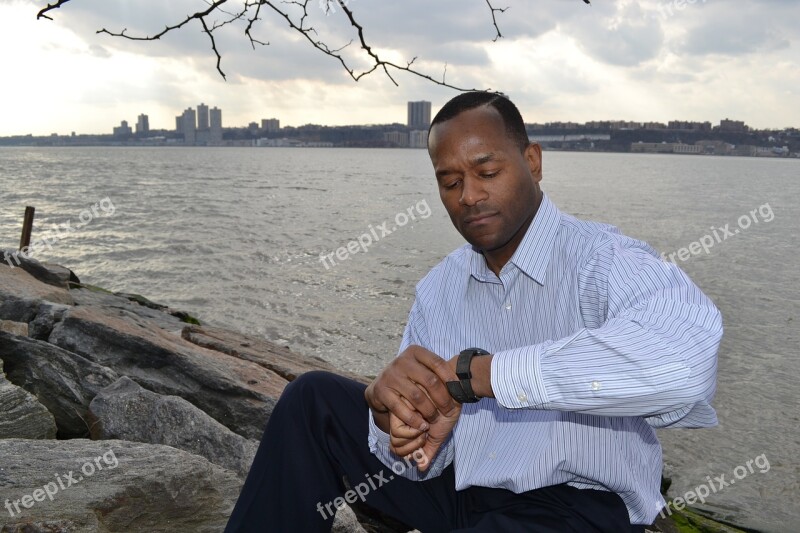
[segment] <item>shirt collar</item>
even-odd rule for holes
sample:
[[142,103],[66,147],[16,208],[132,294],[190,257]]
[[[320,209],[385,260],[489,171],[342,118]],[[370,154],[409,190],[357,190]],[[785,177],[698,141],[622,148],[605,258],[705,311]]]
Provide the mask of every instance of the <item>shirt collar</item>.
[[[557,234],[561,219],[561,212],[549,199],[547,195],[543,194],[542,201],[532,223],[527,230],[525,235],[509,261],[512,264],[541,285],[544,283],[547,266],[552,255],[551,251]],[[487,282],[498,279],[487,265],[483,254],[470,247],[468,254],[468,272],[479,281]]]

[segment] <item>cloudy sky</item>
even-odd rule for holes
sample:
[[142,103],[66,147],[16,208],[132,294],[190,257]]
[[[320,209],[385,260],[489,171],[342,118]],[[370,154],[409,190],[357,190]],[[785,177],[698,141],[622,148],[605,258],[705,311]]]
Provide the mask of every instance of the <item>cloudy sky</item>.
[[[368,42],[385,57],[402,63],[416,56],[417,68],[439,79],[447,65],[447,82],[464,88],[495,88],[512,96],[528,122],[619,119],[645,121],[738,119],[758,128],[800,126],[800,0],[595,0],[590,8],[578,0],[495,0],[495,6],[510,8],[496,17],[504,38],[492,42],[495,33],[486,0],[349,0],[349,5],[363,25]],[[397,88],[379,71],[355,83],[336,61],[316,51],[273,12],[263,12],[253,34],[271,45],[253,50],[244,36],[244,23],[227,25],[217,36],[227,82],[215,70],[215,59],[197,21],[157,42],[134,42],[95,33],[100,28],[137,34],[154,33],[206,5],[202,0],[76,0],[51,13],[55,21],[36,20],[36,13],[46,0],[0,0],[0,45],[3,71],[0,86],[0,134],[107,133],[123,118],[133,123],[139,113],[149,114],[152,128],[171,128],[182,109],[202,102],[222,108],[224,126],[236,126],[276,116],[283,125],[405,122],[406,100],[432,100],[434,111],[455,93],[404,73],[396,73]],[[325,15],[317,0],[309,1],[309,19],[321,39],[334,48],[347,43],[354,35],[341,10]],[[368,63],[353,44],[344,52],[357,70]]]

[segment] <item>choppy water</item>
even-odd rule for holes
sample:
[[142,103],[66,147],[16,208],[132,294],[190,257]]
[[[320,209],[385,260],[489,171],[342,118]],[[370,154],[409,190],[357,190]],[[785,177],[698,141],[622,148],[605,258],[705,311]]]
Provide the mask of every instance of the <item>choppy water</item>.
[[[298,149],[0,148],[0,240],[7,248],[17,245],[25,205],[36,205],[38,226],[33,236],[55,236],[51,225],[69,222],[72,231],[37,257],[69,266],[86,282],[112,289],[138,293],[196,314],[201,320],[260,335],[300,351],[319,355],[348,370],[374,375],[396,352],[416,282],[448,252],[463,243],[441,207],[426,152],[419,150]],[[561,209],[584,218],[608,222],[669,254],[700,240],[726,235],[721,228],[728,224],[729,238],[680,264],[719,306],[725,319],[716,407],[722,424],[711,430],[674,430],[660,432],[667,462],[674,471],[673,496],[706,484],[712,490],[719,475],[736,482],[711,495],[706,507],[741,524],[770,531],[800,531],[799,345],[800,299],[797,251],[800,214],[800,161],[709,157],[545,152],[543,187]],[[367,233],[379,238],[370,246],[327,269],[319,259]]]

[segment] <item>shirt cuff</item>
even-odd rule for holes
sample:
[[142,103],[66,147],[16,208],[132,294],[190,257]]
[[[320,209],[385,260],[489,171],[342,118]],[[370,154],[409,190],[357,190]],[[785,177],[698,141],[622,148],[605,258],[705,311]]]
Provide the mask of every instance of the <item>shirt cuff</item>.
[[[374,419],[371,408],[369,410],[369,420],[368,424],[369,428],[368,441],[369,448],[372,453],[378,455],[381,457],[387,453],[390,445],[390,436],[378,427]],[[381,455],[379,455],[379,452],[385,452]]]
[[493,393],[498,403],[504,407],[512,409],[546,409],[548,404],[547,394],[541,372],[541,345],[534,345],[493,353],[491,365],[491,385]]

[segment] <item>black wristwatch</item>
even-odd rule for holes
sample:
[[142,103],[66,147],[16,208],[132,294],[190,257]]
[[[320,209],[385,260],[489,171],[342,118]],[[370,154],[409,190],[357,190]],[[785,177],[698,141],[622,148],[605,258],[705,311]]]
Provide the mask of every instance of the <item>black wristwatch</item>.
[[474,403],[480,400],[474,393],[471,383],[472,375],[470,369],[472,358],[476,356],[486,355],[490,355],[489,352],[479,348],[469,348],[459,352],[456,368],[456,374],[460,381],[447,381],[446,385],[451,396],[459,403]]

